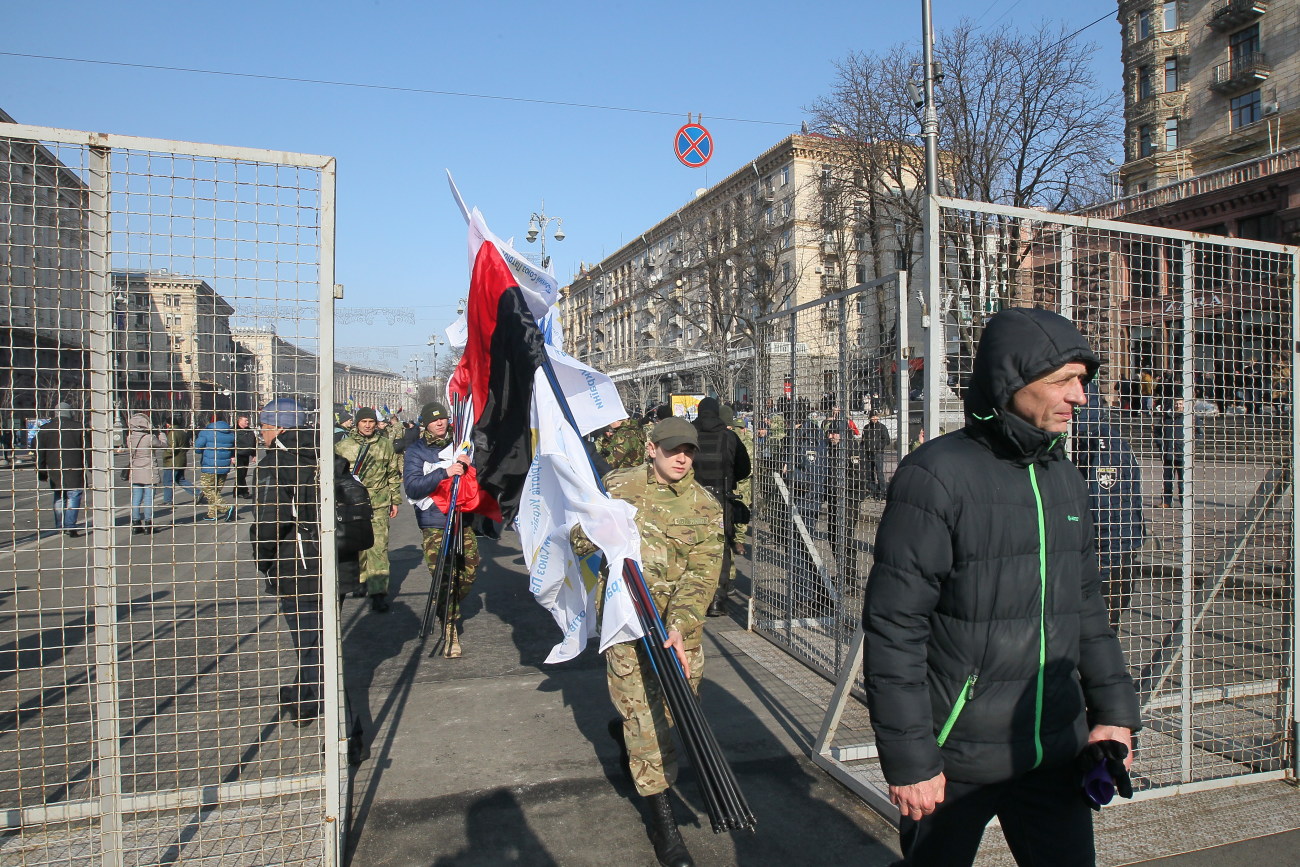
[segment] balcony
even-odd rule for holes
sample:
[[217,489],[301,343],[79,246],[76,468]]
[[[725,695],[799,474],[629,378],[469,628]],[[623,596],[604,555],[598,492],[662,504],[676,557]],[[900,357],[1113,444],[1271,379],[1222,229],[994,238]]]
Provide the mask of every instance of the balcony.
[[1207,26],[1216,32],[1225,33],[1235,30],[1261,17],[1268,9],[1268,0],[1229,0],[1221,6],[1215,9],[1207,22]]
[[1266,80],[1272,72],[1272,68],[1263,52],[1249,52],[1215,67],[1210,86],[1212,90],[1224,94],[1230,94],[1246,90]]

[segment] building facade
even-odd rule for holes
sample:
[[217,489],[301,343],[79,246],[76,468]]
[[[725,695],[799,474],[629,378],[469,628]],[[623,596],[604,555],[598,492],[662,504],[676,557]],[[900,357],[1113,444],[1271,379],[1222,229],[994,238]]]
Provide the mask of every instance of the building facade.
[[256,409],[277,398],[293,398],[309,410],[317,410],[319,387],[319,358],[316,354],[280,337],[271,326],[233,328],[231,332],[236,349],[237,366],[240,372],[239,393],[247,403],[238,408]]
[[383,414],[386,408],[389,413],[401,412],[406,418],[413,418],[419,409],[416,405],[416,382],[391,372],[335,362],[334,379],[334,402],[336,410],[350,404],[355,407],[371,407]]
[[[862,205],[873,182],[853,171],[843,142],[822,135],[791,135],[680,208],[595,265],[585,266],[563,293],[567,348],[572,354],[609,373],[620,384],[627,406],[644,408],[663,401],[672,393],[712,394],[740,404],[757,399],[753,370],[773,353],[756,322],[760,317],[848,289],[874,277],[919,263],[919,243],[912,222],[894,216],[887,205],[873,209],[869,219]],[[851,393],[872,390],[872,382],[849,383]],[[914,189],[886,191],[884,197],[916,195]],[[827,361],[826,387],[840,367]],[[819,326],[836,330],[840,323],[827,321]],[[879,356],[884,346],[863,348]],[[821,392],[823,371],[815,374]]]
[[[4,138],[0,139],[0,410],[18,419],[45,414],[61,399],[80,406],[90,405],[83,392],[87,386],[87,280],[89,260],[88,188],[80,176],[40,143]],[[14,119],[0,110],[0,130]]]

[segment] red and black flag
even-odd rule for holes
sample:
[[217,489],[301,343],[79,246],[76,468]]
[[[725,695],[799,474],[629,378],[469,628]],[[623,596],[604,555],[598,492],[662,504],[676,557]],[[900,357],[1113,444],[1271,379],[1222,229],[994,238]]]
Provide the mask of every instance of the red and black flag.
[[545,357],[544,338],[513,274],[493,242],[482,243],[475,257],[466,312],[467,339],[463,355],[449,383],[448,392],[470,401],[473,408],[473,462],[481,492],[476,511],[499,523],[510,524],[517,510],[524,481],[532,460],[530,413],[534,376]]

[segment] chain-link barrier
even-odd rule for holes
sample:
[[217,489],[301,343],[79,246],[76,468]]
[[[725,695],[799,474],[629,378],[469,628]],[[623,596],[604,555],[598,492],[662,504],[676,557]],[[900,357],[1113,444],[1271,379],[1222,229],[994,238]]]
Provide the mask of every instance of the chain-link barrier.
[[[249,540],[260,451],[257,410],[274,398],[292,398],[314,449],[322,438],[314,414],[332,387],[333,161],[328,158],[102,135],[6,124],[0,134],[0,559],[7,578],[0,600],[0,864],[336,864],[342,797],[335,697],[337,616],[309,587],[263,581]],[[332,521],[314,519],[333,468],[313,467],[294,507],[306,537],[332,539]],[[332,560],[325,558],[324,581],[333,586]]]
[[[1136,753],[1135,784],[1145,797],[1292,774],[1295,762],[1294,615],[1296,608],[1293,464],[1296,447],[1294,385],[1297,248],[940,198],[927,269],[938,282],[910,293],[904,317],[893,307],[894,326],[913,324],[920,356],[898,361],[912,370],[900,391],[881,391],[882,420],[892,436],[920,442],[927,428],[941,435],[964,425],[962,396],[985,320],[1011,306],[1044,306],[1072,319],[1103,358],[1103,366],[1071,430],[1071,456],[1089,483],[1106,592],[1114,624],[1139,689],[1145,727]],[[880,289],[864,288],[769,318],[768,342],[781,362],[760,367],[760,394],[784,424],[785,447],[770,449],[755,548],[755,626],[829,677],[840,675],[840,686],[817,749],[825,765],[879,806],[886,804],[864,708],[856,703],[857,623],[880,503],[866,493],[850,456],[868,453],[859,434],[841,434],[838,457],[829,419],[852,413],[868,386],[861,373],[883,370],[867,346],[851,337],[860,324],[850,297]],[[910,412],[898,413],[897,395],[905,392]]]

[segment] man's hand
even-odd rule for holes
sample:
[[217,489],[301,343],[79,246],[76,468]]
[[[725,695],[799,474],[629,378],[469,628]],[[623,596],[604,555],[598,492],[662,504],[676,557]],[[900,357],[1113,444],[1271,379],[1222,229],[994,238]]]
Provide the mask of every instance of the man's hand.
[[464,474],[466,465],[463,461],[457,460],[450,465],[447,471],[449,477],[454,477]]
[[917,821],[934,812],[938,805],[944,801],[946,782],[945,774],[941,773],[930,779],[914,784],[902,786],[889,786],[890,802],[898,807],[902,816]]
[[389,513],[389,518],[392,519],[397,517],[399,510],[399,505],[395,503],[390,506]]
[[672,629],[669,633],[668,639],[663,645],[665,648],[672,649],[676,654],[685,675],[689,679],[691,673],[689,663],[685,653],[682,634],[678,631]]
[[1133,760],[1132,733],[1130,729],[1123,727],[1103,725],[1097,725],[1092,728],[1089,733],[1088,743],[1110,740],[1124,744],[1128,749],[1124,764],[1126,770],[1131,770]]

